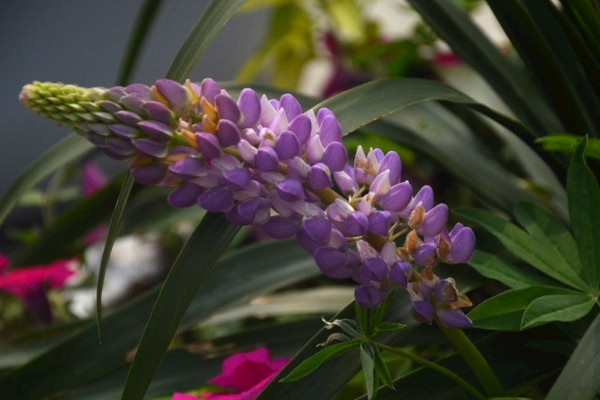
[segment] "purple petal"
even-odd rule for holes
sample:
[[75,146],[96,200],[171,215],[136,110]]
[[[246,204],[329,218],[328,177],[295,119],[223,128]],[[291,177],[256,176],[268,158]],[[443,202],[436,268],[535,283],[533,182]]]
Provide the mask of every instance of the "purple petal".
[[351,213],[346,220],[344,228],[344,233],[348,236],[363,236],[367,234],[369,224],[367,215],[363,212],[357,211],[358,212]]
[[310,168],[308,176],[308,180],[309,184],[312,189],[322,189],[332,187],[333,183],[331,179],[331,175],[329,169],[325,164],[321,163],[317,163]]
[[242,139],[237,145],[237,149],[240,155],[244,161],[248,163],[254,165],[257,151],[258,150],[247,141]]
[[228,187],[220,186],[209,190],[205,192],[198,197],[198,204],[203,208],[208,211],[213,212],[226,212],[230,210],[234,204],[233,193]]
[[412,255],[415,263],[418,265],[435,265],[436,261],[436,246],[432,243],[422,243]]
[[138,123],[139,128],[141,128],[143,132],[153,139],[161,141],[166,141],[171,139],[173,132],[169,126],[157,121],[142,121]]
[[325,149],[319,137],[320,136],[312,136],[308,141],[306,149],[306,153],[309,164],[314,164],[321,161],[324,155]]
[[352,267],[347,265],[347,260],[345,252],[328,247],[318,247],[314,253],[314,258],[317,265],[324,275],[337,279],[342,279],[350,277],[353,271]]
[[309,139],[311,132],[312,128],[312,124],[310,118],[303,114],[301,114],[294,118],[289,124],[288,129],[296,134],[298,140],[301,145],[305,143]]
[[342,192],[347,194],[354,193],[358,189],[358,185],[354,177],[354,170],[352,166],[348,166],[342,171],[334,172],[334,177],[337,185]]
[[132,168],[131,171],[132,176],[135,181],[141,184],[150,186],[159,184],[165,179],[167,172],[167,167],[162,164],[156,163],[153,164],[135,167]]
[[129,111],[138,114],[142,115],[147,113],[144,108],[144,104],[149,101],[143,99],[137,95],[132,94],[122,97],[120,100],[120,104],[125,107]]
[[433,305],[429,302],[425,301],[413,301],[413,304],[415,316],[416,319],[423,323],[431,324],[433,321],[435,313],[435,309]]
[[335,117],[334,113],[329,109],[325,107],[320,109],[319,108],[316,118],[318,125],[321,125],[324,119],[329,116]]
[[226,119],[221,119],[218,123],[217,128],[217,132],[219,142],[221,146],[226,147],[234,145],[238,143],[241,139],[240,132],[236,124]]
[[157,121],[167,125],[171,125],[173,121],[174,117],[172,112],[163,104],[159,102],[155,101],[148,101],[143,104],[142,107],[146,112],[151,120]]
[[379,289],[369,285],[361,285],[356,288],[354,293],[356,302],[363,308],[373,308],[380,304],[384,297],[384,293]]
[[294,202],[304,198],[304,189],[301,182],[295,179],[287,179],[277,184],[277,192],[280,198],[285,201],[290,202]]
[[111,137],[106,140],[106,144],[108,148],[115,154],[123,156],[127,156],[132,155],[135,151],[135,149],[130,141],[128,140],[117,137]]
[[330,169],[330,170],[335,172],[339,171],[343,171],[347,165],[348,157],[347,152],[344,146],[339,142],[331,142],[325,147],[325,151],[323,155],[322,162],[326,164]]
[[227,186],[233,190],[242,190],[246,188],[250,185],[251,179],[251,174],[247,169],[243,168],[238,168],[233,170],[224,172],[223,175],[224,180]]
[[391,217],[389,212],[385,211],[372,211],[368,216],[368,229],[369,231],[382,236],[387,236],[391,221]]
[[301,158],[297,156],[292,159],[292,160],[288,162],[288,175],[292,178],[297,179],[303,181],[307,179],[311,166],[308,164]]
[[445,326],[449,328],[458,328],[460,329],[469,327],[472,325],[472,321],[459,309],[450,309],[443,307],[437,309],[436,313],[441,323]]
[[281,96],[279,104],[280,108],[284,109],[286,116],[287,120],[290,121],[302,113],[302,109],[300,104],[296,98],[290,94],[285,94]]
[[366,258],[363,263],[364,267],[368,270],[371,276],[374,281],[382,282],[387,276],[388,270],[386,263],[382,259],[378,258]]
[[320,136],[323,146],[327,146],[333,142],[342,142],[342,130],[341,126],[336,118],[333,115],[323,118],[319,125],[320,127]]
[[147,85],[136,83],[129,85],[125,87],[126,92],[129,94],[134,94],[144,99],[149,100],[151,97],[151,89]]
[[439,302],[446,303],[452,303],[458,301],[458,291],[454,279],[450,278],[437,280],[434,285],[433,292],[435,297]]
[[266,222],[269,217],[270,204],[263,198],[254,198],[240,203],[226,213],[226,217],[229,221],[239,225],[250,225],[256,223]]
[[299,229],[296,235],[296,238],[301,247],[311,253],[315,253],[316,249],[324,245],[324,242],[317,241],[310,237],[304,229]]
[[137,126],[138,123],[142,121],[141,117],[136,113],[130,111],[122,110],[114,113],[114,116],[121,122],[127,125],[132,126]]
[[471,228],[467,227],[461,227],[456,233],[454,228],[450,233],[451,241],[450,251],[447,256],[447,261],[452,264],[458,264],[467,262],[472,258],[475,247],[475,236]]
[[260,100],[258,96],[255,91],[249,88],[246,88],[241,91],[238,101],[238,106],[243,116],[240,126],[242,128],[248,128],[252,127],[257,124],[260,118],[261,110]]
[[188,104],[189,99],[191,97],[186,88],[179,83],[173,80],[167,79],[160,79],[155,82],[155,86],[159,93],[171,104],[172,108],[179,112],[184,111]]
[[215,96],[219,94],[222,91],[217,82],[209,78],[205,78],[201,83],[200,90],[202,97],[206,98],[209,102],[214,104],[215,100]]
[[158,142],[152,139],[143,138],[133,140],[132,143],[135,147],[138,150],[144,154],[156,158],[162,158],[166,156],[168,152],[167,144],[160,142]]
[[200,159],[193,157],[187,157],[170,165],[169,168],[170,172],[177,175],[181,177],[196,177],[201,176],[206,174],[206,165],[204,161]]
[[434,202],[434,198],[433,191],[431,187],[425,184],[418,192],[413,199],[413,203],[415,206],[419,203],[421,203],[426,212],[433,207]]
[[277,239],[287,239],[291,238],[297,234],[300,224],[300,218],[295,216],[291,217],[283,217],[278,215],[271,217],[267,223],[260,226],[266,234],[271,237]]
[[431,237],[436,235],[440,233],[447,223],[448,213],[448,207],[442,203],[429,210],[425,215],[424,220],[416,228],[416,232],[426,237]]
[[265,172],[276,170],[279,166],[279,160],[277,154],[273,148],[267,146],[263,146],[258,149],[255,160],[257,168],[262,171]]
[[304,220],[302,224],[302,228],[311,239],[319,243],[327,243],[331,237],[332,227],[331,222],[325,219],[321,218],[313,218]]
[[404,182],[392,186],[387,194],[381,197],[376,202],[384,209],[391,212],[399,212],[405,209],[411,200],[412,192],[412,186],[408,182]]
[[390,184],[394,185],[400,182],[401,171],[402,167],[400,158],[398,154],[394,151],[390,151],[385,155],[380,164],[380,173],[386,170],[390,170],[390,177],[389,175]]
[[167,200],[170,205],[177,208],[183,208],[191,206],[196,204],[198,197],[202,194],[203,190],[200,186],[190,182],[185,182],[170,193]]
[[407,262],[396,262],[391,268],[389,275],[391,281],[397,285],[404,287],[406,287],[410,278],[412,274],[412,265]]
[[239,108],[235,101],[227,94],[222,93],[215,96],[215,105],[220,119],[226,119],[236,124],[240,121],[241,117],[241,113]]
[[198,132],[194,134],[200,151],[204,157],[211,159],[219,157],[222,153],[220,145],[216,136],[212,134],[204,132]]
[[300,143],[298,139],[294,133],[290,131],[284,131],[277,139],[275,149],[277,153],[280,160],[286,160],[291,159],[299,155],[300,151]]
[[129,138],[134,138],[140,136],[140,130],[134,127],[128,125],[122,124],[112,124],[108,125],[108,129],[116,135],[120,137],[128,139]]

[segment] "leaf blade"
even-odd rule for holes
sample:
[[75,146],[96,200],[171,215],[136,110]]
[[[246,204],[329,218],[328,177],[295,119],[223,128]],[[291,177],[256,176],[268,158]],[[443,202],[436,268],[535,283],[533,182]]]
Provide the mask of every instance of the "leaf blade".
[[565,322],[569,322],[577,320],[588,314],[596,302],[591,297],[583,294],[570,295],[549,295],[540,297],[532,301],[527,307],[524,312],[520,328],[524,329],[545,323],[558,321]]

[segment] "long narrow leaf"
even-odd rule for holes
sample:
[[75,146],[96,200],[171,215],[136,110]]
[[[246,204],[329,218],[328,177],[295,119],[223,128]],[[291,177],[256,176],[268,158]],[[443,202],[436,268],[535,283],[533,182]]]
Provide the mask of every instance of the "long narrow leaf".
[[517,67],[508,61],[474,24],[466,13],[462,12],[454,2],[443,0],[410,0],[411,5],[417,10],[428,24],[435,30],[437,34],[451,46],[456,54],[481,74],[519,118],[539,135],[560,130],[561,126],[539,93]]
[[17,202],[20,197],[26,192],[54,172],[92,150],[93,146],[84,139],[74,134],[72,134],[59,142],[49,149],[36,161],[17,177],[17,178],[0,198],[0,224],[2,224]]
[[227,22],[247,0],[213,0],[209,5],[183,44],[172,63],[165,77],[179,81],[186,78],[202,53],[214,37]]
[[122,400],[142,399],[179,325],[182,318],[196,293],[211,272],[223,251],[239,230],[239,226],[235,226],[228,222],[222,214],[215,214],[209,213],[203,219],[199,226],[188,240],[184,248],[179,255],[165,281],[145,329],[123,391]]
[[600,315],[598,315],[590,326],[572,354],[569,360],[548,394],[545,400],[590,400],[594,399],[600,390],[600,354],[600,342],[598,339],[600,336]]
[[583,294],[575,295],[549,295],[540,297],[532,301],[525,310],[521,324],[522,329],[538,325],[545,323],[558,321],[563,322],[569,322],[577,320],[587,315],[594,305],[595,301],[591,296]]
[[111,217],[108,231],[101,259],[98,275],[96,298],[96,310],[98,329],[98,336],[101,343],[102,341],[102,328],[101,324],[102,316],[102,295],[104,280],[114,242],[116,239],[125,208],[133,187],[134,180],[129,172],[126,177],[118,197],[113,213]]
[[587,141],[585,138],[577,149],[568,172],[567,185],[567,190],[569,202],[569,212],[571,219],[571,225],[578,248],[583,271],[583,275],[597,296],[600,285],[600,188],[596,177],[587,165],[584,157]]

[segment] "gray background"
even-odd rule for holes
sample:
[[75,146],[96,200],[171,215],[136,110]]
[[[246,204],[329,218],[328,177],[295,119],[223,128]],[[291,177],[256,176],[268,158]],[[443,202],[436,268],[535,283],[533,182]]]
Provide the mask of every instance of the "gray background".
[[[80,0],[1,0],[0,8],[0,197],[23,170],[49,147],[69,133],[66,129],[30,112],[19,103],[18,96],[22,86],[34,80],[72,83],[84,86],[110,86],[114,84],[127,39],[142,1],[138,0],[116,1]],[[176,53],[209,2],[208,0],[164,0],[131,81],[149,84],[165,75]],[[257,48],[266,30],[268,17],[265,10],[236,16],[220,31],[190,75],[190,80],[199,81],[206,76],[221,80],[232,80],[242,64]]]

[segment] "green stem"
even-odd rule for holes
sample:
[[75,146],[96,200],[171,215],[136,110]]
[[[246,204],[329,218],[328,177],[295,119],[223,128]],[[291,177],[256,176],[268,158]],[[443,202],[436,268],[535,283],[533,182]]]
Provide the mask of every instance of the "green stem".
[[378,348],[383,351],[387,351],[399,355],[417,363],[423,366],[431,369],[441,374],[454,381],[469,393],[479,400],[485,400],[488,398],[476,389],[476,388],[461,377],[448,369],[438,364],[431,362],[416,355],[398,348],[391,347],[383,344],[377,343]]
[[458,352],[470,367],[490,397],[501,396],[504,390],[500,382],[486,360],[464,332],[460,329],[452,328],[448,328],[438,321],[436,321],[438,326],[452,345],[456,348]]

